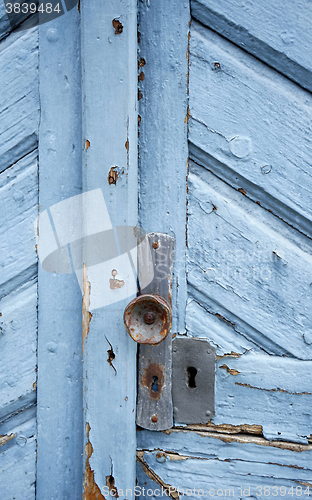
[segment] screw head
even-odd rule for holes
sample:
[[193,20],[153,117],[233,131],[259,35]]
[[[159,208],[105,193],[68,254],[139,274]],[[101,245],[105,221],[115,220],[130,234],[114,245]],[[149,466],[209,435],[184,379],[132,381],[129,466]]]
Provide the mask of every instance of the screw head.
[[154,313],[150,312],[146,312],[143,317],[143,318],[145,322],[145,323],[149,325],[154,323],[156,318]]
[[205,412],[206,416],[210,416],[211,415],[211,411],[208,410]]
[[158,421],[158,417],[157,414],[155,414],[151,417],[151,421],[154,423],[156,423]]

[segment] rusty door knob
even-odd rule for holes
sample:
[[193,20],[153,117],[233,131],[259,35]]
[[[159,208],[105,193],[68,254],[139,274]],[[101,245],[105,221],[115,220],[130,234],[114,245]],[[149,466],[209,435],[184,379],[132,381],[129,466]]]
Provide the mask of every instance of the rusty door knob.
[[148,294],[144,295],[141,295],[132,300],[127,306],[124,313],[124,322],[127,330],[132,339],[141,344],[158,344],[166,338],[171,326],[171,308],[164,298],[158,295],[153,295]]

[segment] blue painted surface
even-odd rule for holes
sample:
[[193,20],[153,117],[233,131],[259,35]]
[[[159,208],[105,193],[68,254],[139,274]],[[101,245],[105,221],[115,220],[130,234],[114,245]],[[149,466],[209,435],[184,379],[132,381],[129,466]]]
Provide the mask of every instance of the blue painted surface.
[[38,195],[37,136],[39,115],[38,88],[38,30],[34,29],[22,34],[9,33],[3,26],[7,24],[2,3],[0,10],[0,83],[2,91],[0,98],[0,288],[0,347],[1,357],[0,380],[0,467],[1,500],[21,499],[35,499],[36,461],[36,367],[37,332],[37,259],[35,247],[34,221],[38,211]]
[[312,41],[312,33],[307,24],[312,14],[312,8],[310,0],[301,0],[294,3],[290,0],[283,1],[277,0],[273,2],[269,0],[247,2],[240,0],[191,0],[191,11],[193,17],[231,41],[243,49],[252,54],[303,87],[311,91],[311,73],[312,67],[310,53],[310,49]]
[[188,70],[187,61],[189,24],[190,19],[189,2],[185,0],[166,2],[139,2],[139,29],[140,35],[139,56],[146,64],[138,69],[142,75],[139,81],[139,111],[141,119],[139,126],[139,207],[140,225],[148,232],[161,232],[170,234],[175,237],[175,260],[173,272],[173,315],[172,332],[184,333],[185,327],[186,280],[185,258],[186,186],[187,164],[187,74]]
[[[174,430],[161,433],[138,431],[138,484],[151,490],[138,496],[155,498],[169,487],[189,488],[188,498],[203,496],[269,498],[276,496],[312,494],[311,447],[312,418],[311,413],[311,316],[310,312],[311,276],[310,150],[311,94],[302,88],[310,89],[310,54],[307,29],[309,2],[300,2],[296,8],[289,2],[269,3],[191,0],[193,19],[191,27],[189,90],[189,161],[187,220],[187,265],[188,301],[186,309],[186,336],[207,339],[217,348],[215,417],[205,425],[182,425],[176,422]],[[160,59],[170,57],[169,49],[161,54]]]
[[[38,350],[38,450],[37,475],[37,499],[81,498],[82,480],[83,419],[82,414],[82,337],[81,294],[75,274],[56,274],[45,271],[39,266],[39,292],[38,315],[39,327]],[[54,204],[81,192],[81,96],[79,12],[76,8],[65,15],[40,27],[40,53],[39,86],[41,113],[39,137],[39,191],[40,211],[45,210]],[[77,220],[73,219],[73,224],[77,224]]]
[[[136,1],[115,1],[105,3],[105,9],[99,0],[93,0],[81,4],[82,32],[83,142],[87,141],[83,156],[83,190],[101,189],[113,227],[120,225],[137,226],[137,8]],[[108,483],[125,492],[118,497],[124,499],[126,488],[135,488],[135,449],[136,355],[137,345],[126,332],[123,322],[123,313],[127,304],[135,294],[118,301],[119,292],[127,289],[129,283],[120,266],[120,259],[101,276],[91,275],[91,270],[86,269],[84,280],[84,393],[85,447],[84,465],[85,469],[85,480],[84,484],[85,498],[104,498],[104,489]],[[91,304],[99,298],[97,294],[102,280],[108,287],[115,266],[117,278],[124,281],[124,286],[116,290],[107,289],[110,294],[116,293],[116,302],[106,306],[93,309]],[[109,184],[108,179],[112,167],[119,173],[116,183]],[[108,362],[110,348],[114,352],[113,367]],[[112,22],[122,25],[117,32]],[[85,256],[90,248],[87,243],[83,258],[85,263]],[[83,228],[87,233],[90,228],[92,221]],[[84,206],[84,215],[93,207]],[[103,213],[100,221],[107,223]]]

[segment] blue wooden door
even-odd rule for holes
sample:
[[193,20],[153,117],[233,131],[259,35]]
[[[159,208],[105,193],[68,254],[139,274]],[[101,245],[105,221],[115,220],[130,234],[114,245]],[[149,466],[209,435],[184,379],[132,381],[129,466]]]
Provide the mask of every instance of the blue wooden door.
[[311,31],[307,25],[311,12],[311,3],[237,1],[193,0],[189,2],[143,2],[139,4],[140,57],[145,61],[139,84],[140,109],[139,142],[140,188],[140,217],[146,230],[162,230],[176,235],[178,249],[174,272],[176,321],[172,332],[178,335],[206,339],[216,348],[215,416],[204,425],[197,422],[187,425],[176,421],[171,431],[158,433],[139,429],[137,434],[138,460],[138,495],[142,498],[167,495],[173,498],[228,497],[241,498],[307,497],[312,494],[311,447],[311,211],[309,200],[311,188]]
[[[1,335],[0,424],[1,499],[75,499],[187,497],[256,498],[312,496],[311,342],[311,145],[311,29],[311,3],[224,0],[114,1],[84,0],[57,19],[18,32],[0,4],[0,79],[3,91],[0,98],[1,283],[0,288]],[[133,228],[137,225],[147,232],[161,232],[174,236],[176,244],[172,297],[173,311],[173,336],[205,339],[216,348],[215,416],[204,424],[175,421],[173,428],[160,433],[135,428],[137,346],[127,334],[123,324],[123,309],[137,293],[132,264],[136,254],[119,235],[119,227]]]

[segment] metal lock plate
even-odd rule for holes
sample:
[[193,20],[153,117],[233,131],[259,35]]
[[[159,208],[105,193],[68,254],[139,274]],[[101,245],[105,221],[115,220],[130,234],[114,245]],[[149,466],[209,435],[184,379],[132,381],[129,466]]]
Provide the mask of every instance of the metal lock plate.
[[171,309],[166,300],[158,295],[145,294],[133,299],[126,308],[124,314],[124,322],[127,330],[132,339],[141,344],[158,344],[165,339],[170,330],[171,322]]
[[209,344],[206,340],[202,340],[183,337],[185,338],[175,338],[172,345],[173,352],[172,359],[173,364],[172,369],[172,390],[174,419],[176,423],[195,424],[206,424],[214,415],[214,403],[215,367],[216,355],[214,347]]

